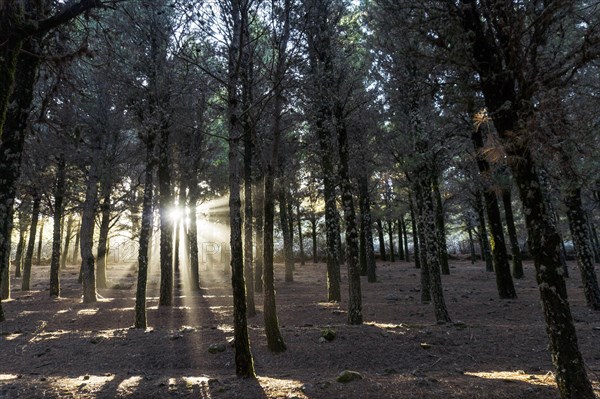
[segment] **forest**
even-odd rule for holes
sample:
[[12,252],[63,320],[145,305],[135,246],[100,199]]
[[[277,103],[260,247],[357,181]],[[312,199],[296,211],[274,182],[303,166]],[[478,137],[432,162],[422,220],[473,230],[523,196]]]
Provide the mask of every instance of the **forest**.
[[600,0],[0,0],[0,398],[465,398],[532,398],[591,399],[600,397],[600,288],[595,267],[600,263],[600,37]]

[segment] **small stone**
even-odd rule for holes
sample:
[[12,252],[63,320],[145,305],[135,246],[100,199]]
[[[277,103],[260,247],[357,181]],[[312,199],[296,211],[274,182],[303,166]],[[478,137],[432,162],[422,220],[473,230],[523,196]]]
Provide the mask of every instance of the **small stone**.
[[195,331],[195,328],[194,328],[190,326],[183,326],[178,330],[182,333],[190,333]]
[[217,344],[211,344],[208,349],[208,352],[212,354],[217,354],[215,353],[223,352],[226,350],[226,346],[225,345],[220,343],[215,343]]
[[169,339],[173,341],[176,340],[183,338],[184,337],[180,334],[174,334],[170,336],[169,335]]
[[466,323],[459,321],[457,321],[453,323],[453,326],[458,329],[466,329],[467,327]]
[[319,339],[319,343],[323,343],[328,342],[324,337],[320,337]]
[[427,350],[431,348],[431,344],[425,343],[427,342],[422,342],[420,345],[421,348]]
[[321,331],[321,337],[326,339],[327,341],[331,341],[335,339],[336,337],[336,333],[333,329],[327,328]]
[[341,383],[347,383],[352,381],[359,380],[363,378],[361,374],[357,372],[349,370],[344,370],[337,376],[336,381],[337,381]]
[[313,384],[305,383],[300,388],[302,392],[309,392],[313,390],[314,388]]
[[337,315],[341,315],[343,312],[342,311],[338,309],[334,309],[333,311],[332,309],[332,314]]
[[391,293],[385,296],[385,299],[389,301],[397,301],[399,300],[399,296],[395,294]]
[[90,376],[88,375],[84,375],[83,378],[83,380],[89,380],[90,378]]

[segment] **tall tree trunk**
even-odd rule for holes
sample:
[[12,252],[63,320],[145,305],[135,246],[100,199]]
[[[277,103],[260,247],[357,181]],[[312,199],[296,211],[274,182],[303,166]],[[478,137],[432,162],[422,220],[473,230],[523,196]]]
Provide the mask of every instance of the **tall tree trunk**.
[[502,198],[504,209],[507,229],[511,246],[512,258],[512,276],[517,279],[523,278],[524,274],[522,261],[522,257],[518,240],[512,207],[512,201],[511,188],[509,188],[502,191]]
[[60,269],[66,268],[66,266],[68,255],[68,251],[73,231],[73,216],[69,215],[67,219],[65,234],[63,250],[62,249],[60,264]]
[[390,260],[391,262],[395,262],[395,253],[393,235],[393,224],[392,220],[387,220],[387,227],[389,243]]
[[256,254],[254,266],[254,291],[257,293],[263,293],[263,271],[264,249],[264,175],[261,171],[260,174],[255,180],[254,204],[253,209],[255,217],[255,222],[254,226],[256,243]]
[[44,220],[43,215],[40,221],[40,226],[38,235],[38,239],[36,255],[36,260],[35,264],[37,265],[41,265],[41,263],[42,259],[41,259],[43,244],[43,236],[44,224]]
[[[424,204],[422,188],[415,183],[414,194],[416,205],[416,218],[417,228],[413,228],[413,232],[417,231],[418,239],[416,236],[414,241],[419,243],[418,249],[415,253],[415,259],[419,259],[420,279],[421,303],[425,304],[431,301],[431,281],[427,254],[429,250],[428,247],[428,242],[425,237],[425,231]],[[413,208],[411,197],[411,208]]]
[[280,224],[283,237],[284,253],[285,275],[285,282],[289,283],[293,281],[294,257],[293,259],[293,245],[288,218],[289,216],[288,211],[286,190],[284,181],[281,179],[278,186],[278,196],[279,208]]
[[173,259],[173,222],[170,217],[170,211],[172,204],[171,179],[168,150],[169,148],[169,129],[164,125],[159,131],[158,148],[158,164],[159,198],[160,232],[160,285],[159,306],[172,306],[173,300],[173,286],[174,282]]
[[192,291],[200,291],[200,280],[199,259],[198,240],[197,213],[198,191],[198,185],[197,178],[195,173],[191,173],[188,183],[189,192],[188,195],[188,205],[190,212],[189,238],[190,270],[190,284]]
[[385,243],[384,234],[384,230],[382,220],[378,218],[376,221],[377,228],[378,234],[378,238],[380,250],[380,257],[382,261],[387,261],[386,247]]
[[77,227],[75,231],[75,242],[73,251],[72,256],[72,260],[70,261],[74,264],[77,264],[79,259],[80,247],[80,240],[81,224],[81,220],[79,220],[78,223]]
[[305,265],[305,261],[304,242],[302,226],[302,220],[300,206],[300,201],[296,202],[297,215],[298,215],[297,219],[298,237],[299,241],[300,259],[300,263],[301,265]]
[[474,264],[476,259],[475,247],[473,237],[473,230],[470,224],[467,227],[469,242],[470,252],[471,264]]
[[482,257],[485,262],[487,272],[494,272],[494,267],[490,247],[490,243],[489,243],[483,206],[480,193],[477,193],[475,200],[475,209],[478,217],[479,225],[479,234]]
[[97,159],[92,158],[87,181],[85,198],[82,211],[80,238],[80,246],[82,263],[81,264],[81,271],[83,287],[83,303],[95,303],[97,300],[96,283],[95,268],[95,262],[92,250],[95,225],[95,210],[98,194],[99,171],[98,170]]
[[415,262],[415,268],[419,269],[421,261],[419,241],[420,241],[420,236],[418,230],[417,223],[417,219],[414,210],[413,200],[411,195],[409,199],[410,213],[412,229],[413,246]]
[[[253,265],[254,261],[253,256],[253,195],[252,191],[253,180],[252,171],[253,167],[252,163],[253,153],[253,138],[251,122],[247,116],[244,120],[244,176],[243,174],[244,183],[244,268],[248,317],[252,317],[256,315],[256,309],[254,295],[254,272]],[[249,87],[245,87],[244,92],[252,91]],[[249,109],[246,109],[246,113],[249,114]],[[244,102],[250,102],[247,98]]]
[[60,296],[60,286],[59,273],[61,253],[61,221],[63,214],[63,206],[65,190],[66,170],[66,162],[64,157],[61,153],[57,162],[57,165],[54,208],[53,222],[53,236],[52,251],[50,269],[50,296],[56,297]]
[[406,222],[403,216],[401,220],[402,222],[402,228],[404,239],[404,246],[405,260],[406,262],[410,262],[410,256],[408,246],[408,239],[406,223]]
[[435,197],[435,203],[436,231],[441,271],[445,275],[449,275],[450,271],[448,258],[447,245],[445,221],[442,197],[439,187],[439,177],[437,172],[434,172],[432,180],[433,186],[433,190]]
[[318,263],[318,258],[317,237],[317,221],[316,216],[313,212],[310,219],[311,225],[312,247],[312,251],[313,263]]
[[405,259],[405,253],[403,243],[404,245],[403,232],[403,222],[401,217],[397,219],[398,239],[398,257],[400,261],[404,261]]
[[581,187],[570,188],[565,195],[565,201],[571,234],[574,244],[577,257],[577,263],[580,271],[584,294],[586,299],[587,306],[594,310],[600,310],[600,291],[594,267],[593,253],[590,247],[590,241],[588,235],[587,219],[582,206],[581,195]]
[[[511,275],[501,217],[496,194],[491,187],[492,182],[488,181],[484,181],[483,197],[488,220],[488,224],[492,238],[491,249],[498,293],[500,298],[505,299],[511,299],[516,298],[516,293]],[[491,168],[483,153],[484,144],[483,129],[477,127],[473,131],[471,138],[477,154],[477,164],[480,174],[483,178],[491,179],[493,175]]]
[[97,288],[107,288],[107,279],[106,275],[108,246],[108,237],[110,225],[111,197],[110,199],[112,186],[106,181],[101,183],[102,204],[100,207],[101,219],[97,252],[97,257],[96,284]]
[[[153,215],[153,176],[154,162],[153,158],[154,148],[154,138],[151,132],[146,141],[146,156],[144,180],[144,188],[140,234],[139,237],[138,270],[135,309],[135,328],[145,329],[147,327],[146,308],[146,291],[147,285],[149,245],[150,239]],[[195,217],[195,213],[192,217]]]
[[243,50],[240,46],[246,44],[249,38],[244,38],[243,32],[247,31],[243,24],[248,23],[248,10],[245,4],[239,0],[231,0],[231,34],[232,39],[229,45],[228,63],[227,110],[229,137],[229,148],[228,152],[229,166],[229,214],[231,261],[231,276],[233,295],[234,339],[236,374],[241,377],[255,377],[254,364],[250,347],[247,320],[246,287],[244,273],[240,187],[241,181],[239,151],[239,143],[242,136],[242,128],[239,113],[238,88],[240,68],[242,72],[246,66],[239,63]]
[[16,250],[15,259],[15,278],[21,277],[23,259],[23,255],[25,247],[26,239],[26,230],[28,226],[21,218],[23,217],[23,214],[20,210],[19,239]]
[[365,258],[365,272],[368,282],[376,282],[376,263],[373,244],[372,227],[371,206],[368,182],[368,176],[364,175],[359,176],[359,205],[361,216],[361,230],[365,244],[364,248]]
[[600,263],[600,242],[594,223],[588,218],[589,227],[592,240],[592,246],[594,251],[595,263]]
[[30,290],[31,272],[33,256],[35,245],[35,241],[40,208],[41,202],[41,196],[37,191],[33,195],[33,205],[28,244],[23,269],[23,275],[21,289],[22,291],[26,291]]
[[362,298],[359,263],[358,230],[356,223],[356,219],[352,189],[352,185],[349,172],[349,155],[347,130],[342,111],[339,107],[336,112],[338,141],[340,186],[346,230],[345,234],[347,255],[346,259],[347,267],[349,291],[348,306],[348,324],[357,325],[363,323],[362,308]]

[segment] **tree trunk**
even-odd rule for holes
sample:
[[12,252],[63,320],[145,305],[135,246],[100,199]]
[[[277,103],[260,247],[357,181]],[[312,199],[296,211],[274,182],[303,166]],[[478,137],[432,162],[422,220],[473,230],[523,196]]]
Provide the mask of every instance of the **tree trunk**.
[[512,208],[512,201],[511,188],[502,191],[502,198],[505,214],[507,229],[511,246],[512,258],[512,274],[514,278],[519,279],[524,277],[524,273],[521,253],[516,230]]
[[280,224],[283,237],[285,272],[285,282],[289,283],[293,282],[293,270],[294,266],[293,251],[293,245],[288,218],[287,198],[284,182],[280,180],[278,187],[278,192]]
[[43,241],[44,220],[43,216],[42,215],[42,217],[40,220],[40,226],[38,236],[38,241],[36,255],[36,265],[41,265],[41,261],[42,261],[41,257],[42,253]]
[[102,204],[100,207],[101,215],[101,219],[97,252],[97,257],[96,284],[97,288],[101,288],[103,289],[107,288],[107,279],[106,274],[108,246],[108,237],[110,225],[111,197],[110,199],[111,191],[111,186],[107,181],[101,183],[102,199]]
[[254,266],[254,291],[257,293],[263,293],[263,271],[264,249],[264,220],[263,222],[264,214],[264,176],[261,171],[261,175],[255,180],[254,206],[253,209],[255,217],[255,222],[254,226],[256,245],[256,254]]
[[[244,246],[244,269],[246,289],[246,296],[248,317],[252,317],[256,315],[256,309],[254,295],[254,286],[253,253],[253,217],[252,168],[253,147],[252,128],[248,117],[244,119],[244,186]],[[251,90],[248,88],[244,88],[245,92]],[[246,113],[250,112],[247,108]]]
[[371,206],[368,183],[368,177],[362,174],[359,178],[359,205],[361,216],[361,231],[364,239],[365,267],[365,272],[368,282],[376,282],[376,263],[373,245],[372,227]]
[[600,263],[600,242],[594,223],[588,218],[589,227],[592,240],[592,245],[594,252],[595,259],[595,263]]
[[149,243],[150,239],[153,215],[153,175],[154,163],[153,159],[154,145],[154,138],[150,132],[146,142],[146,154],[144,188],[140,234],[139,237],[138,270],[135,309],[135,328],[145,329],[147,327],[146,308],[146,295],[148,268]]
[[298,238],[299,242],[300,258],[300,263],[301,265],[305,265],[305,260],[304,243],[302,225],[302,220],[300,207],[300,203],[299,200],[296,204],[297,213],[298,217],[297,218]]
[[312,247],[312,251],[313,263],[318,263],[318,258],[317,237],[317,221],[316,217],[313,212],[310,219],[311,225]]
[[65,190],[66,170],[66,164],[64,156],[60,154],[57,164],[56,180],[54,208],[53,222],[53,234],[52,251],[50,269],[50,296],[59,297],[60,295],[60,285],[59,274],[61,254],[61,221],[63,214],[63,206]]
[[476,259],[475,247],[473,237],[472,229],[470,225],[466,227],[467,228],[469,240],[470,254],[471,260],[471,264],[474,264]]
[[438,174],[434,171],[432,180],[436,206],[435,207],[436,227],[436,231],[441,271],[445,275],[449,275],[450,271],[448,258],[447,245],[445,221],[442,197],[439,187],[439,179]]
[[242,33],[248,30],[243,26],[248,22],[248,10],[240,0],[231,0],[231,34],[232,39],[229,44],[228,63],[227,110],[229,137],[228,143],[229,175],[229,214],[231,261],[231,276],[233,295],[233,307],[234,339],[236,374],[241,377],[255,377],[255,373],[248,332],[247,318],[246,287],[244,273],[240,188],[241,181],[239,151],[239,142],[242,136],[242,128],[239,116],[238,86],[239,78],[238,73],[246,67],[239,63],[243,49],[239,47],[247,42]]
[[353,325],[358,325],[363,323],[362,309],[362,296],[359,263],[358,230],[356,223],[356,219],[352,189],[352,185],[349,173],[349,154],[347,129],[342,114],[342,110],[338,108],[336,113],[338,141],[340,185],[346,231],[346,245],[347,255],[346,259],[347,267],[349,291],[348,304],[348,316],[347,323]]
[[68,251],[73,230],[73,219],[72,215],[68,215],[67,221],[64,242],[64,246],[61,254],[60,269],[66,268],[67,259],[68,255]]
[[378,218],[376,221],[377,226],[378,236],[380,251],[380,257],[382,261],[387,261],[386,249],[385,247],[384,232],[382,220]]
[[23,255],[25,247],[26,239],[26,230],[28,226],[22,219],[24,213],[20,212],[19,233],[19,239],[16,250],[15,259],[15,278],[21,277]]
[[[425,304],[431,301],[431,282],[427,253],[429,250],[427,246],[428,244],[424,234],[425,233],[424,218],[424,205],[422,188],[415,184],[414,193],[416,205],[416,218],[417,228],[413,228],[413,232],[417,230],[418,238],[415,240],[419,242],[418,250],[415,253],[415,258],[419,259],[420,279],[421,303]],[[411,197],[411,208],[413,208]]]
[[410,256],[408,246],[408,239],[406,223],[404,217],[401,219],[402,223],[402,228],[404,239],[404,244],[405,260],[406,262],[410,262]]
[[565,202],[570,229],[577,257],[577,262],[581,275],[582,284],[587,306],[594,310],[600,310],[600,291],[594,266],[593,252],[590,247],[590,241],[588,235],[587,219],[582,206],[581,195],[581,187],[569,189],[565,195]]
[[199,252],[198,247],[197,207],[198,197],[198,184],[196,174],[192,173],[188,182],[189,193],[188,194],[188,206],[190,211],[189,240],[190,276],[190,282],[191,290],[195,292],[200,290]]
[[97,163],[97,159],[92,158],[86,188],[85,200],[83,204],[82,212],[80,236],[80,246],[82,263],[81,266],[81,272],[83,287],[83,303],[94,303],[97,301],[95,267],[95,262],[92,250],[95,225],[95,210],[98,194],[99,173]]
[[476,193],[475,208],[478,216],[479,224],[479,234],[482,257],[485,261],[486,267],[486,272],[493,272],[494,268],[487,231],[485,218],[483,206],[480,193]]
[[41,195],[36,192],[33,195],[33,204],[31,221],[29,237],[27,249],[23,269],[23,274],[21,290],[26,291],[30,290],[31,271],[32,265],[33,256],[35,245],[35,241],[40,208],[41,202]]
[[415,262],[415,268],[419,269],[421,261],[419,241],[420,240],[420,236],[418,231],[416,215],[415,216],[412,194],[409,199],[410,213],[412,229],[413,246]]
[[404,245],[403,232],[403,223],[402,218],[397,219],[398,239],[398,255],[399,261],[404,261],[405,259],[405,253],[403,243]]
[[79,259],[80,238],[81,226],[81,220],[79,220],[78,223],[77,227],[75,231],[75,242],[72,257],[72,261],[71,259],[72,264],[77,264]]
[[167,127],[163,126],[160,130],[159,134],[158,149],[158,169],[159,191],[160,238],[160,287],[159,306],[172,306],[173,300],[173,286],[174,282],[173,259],[173,223],[170,217],[170,211],[172,204],[171,182],[168,151],[169,145],[169,131]]
[[391,220],[387,220],[387,227],[389,243],[390,260],[391,262],[395,262],[395,253],[393,235],[393,223]]

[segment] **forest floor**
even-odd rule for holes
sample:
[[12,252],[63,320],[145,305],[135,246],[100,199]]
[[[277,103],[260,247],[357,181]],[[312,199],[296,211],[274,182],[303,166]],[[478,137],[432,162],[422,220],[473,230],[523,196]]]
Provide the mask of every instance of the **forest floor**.
[[[362,281],[364,325],[350,326],[346,324],[347,277],[343,267],[343,302],[327,303],[325,264],[297,265],[294,283],[284,284],[281,264],[276,269],[277,301],[281,329],[288,348],[283,354],[271,354],[267,347],[263,328],[262,295],[255,296],[259,314],[249,319],[251,341],[258,379],[235,378],[234,351],[228,341],[232,336],[232,300],[229,277],[215,272],[202,274],[202,293],[186,296],[177,289],[173,308],[157,308],[158,277],[152,276],[149,287],[147,331],[132,329],[134,317],[135,271],[131,265],[111,265],[108,271],[112,289],[100,289],[101,301],[92,305],[82,304],[75,265],[62,271],[62,298],[48,298],[48,267],[34,267],[32,291],[19,292],[20,279],[13,279],[13,299],[4,303],[8,320],[0,325],[0,398],[402,398],[558,398],[533,268],[529,262],[525,266],[526,278],[516,281],[519,298],[515,300],[499,300],[496,292],[494,274],[485,272],[481,262],[451,261],[451,275],[443,277],[446,300],[454,324],[436,325],[432,305],[420,304],[419,273],[410,262],[378,262],[378,283]],[[576,265],[572,263],[568,288],[580,346],[596,389],[600,393],[600,313],[586,309]],[[344,369],[360,372],[362,379],[346,383],[337,382],[336,378]],[[336,338],[330,341],[319,340],[325,328],[335,329]],[[224,344],[224,352],[208,353],[211,344]]]

